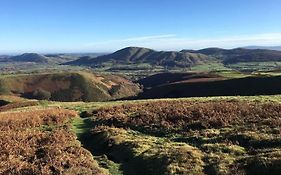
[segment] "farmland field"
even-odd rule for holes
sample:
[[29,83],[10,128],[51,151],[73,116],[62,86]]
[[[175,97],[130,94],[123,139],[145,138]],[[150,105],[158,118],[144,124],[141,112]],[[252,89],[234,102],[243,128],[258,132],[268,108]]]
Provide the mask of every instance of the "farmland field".
[[281,62],[252,62],[250,63],[241,63],[231,64],[226,67],[230,67],[228,68],[233,69],[247,72],[256,71],[266,71],[280,68],[281,66]]

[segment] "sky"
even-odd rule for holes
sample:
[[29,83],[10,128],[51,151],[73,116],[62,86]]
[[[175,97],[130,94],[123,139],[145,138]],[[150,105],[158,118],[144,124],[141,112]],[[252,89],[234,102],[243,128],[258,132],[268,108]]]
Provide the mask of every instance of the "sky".
[[108,52],[131,46],[146,47],[158,50],[170,50],[197,49],[209,47],[215,47],[230,48],[254,45],[271,46],[281,45],[281,0],[0,0],[0,54],[12,53],[35,52],[41,53],[74,52]]

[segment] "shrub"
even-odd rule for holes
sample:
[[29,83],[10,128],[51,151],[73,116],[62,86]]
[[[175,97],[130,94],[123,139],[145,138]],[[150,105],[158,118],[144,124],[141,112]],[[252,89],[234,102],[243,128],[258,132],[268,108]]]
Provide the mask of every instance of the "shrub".
[[[76,135],[72,132],[70,132],[68,124],[72,118],[76,117],[77,115],[75,111],[56,109],[47,109],[45,110],[40,110],[21,112],[0,113],[0,159],[0,174],[10,174],[19,175],[28,174],[49,175],[54,174],[58,175],[67,174],[95,174],[100,175],[107,174],[104,170],[100,169],[97,163],[93,158],[89,151],[82,148],[80,144],[76,139]],[[48,130],[44,128],[49,128]]]
[[50,92],[40,88],[36,90],[35,90],[32,95],[33,95],[33,97],[39,100],[49,100],[51,97],[51,93]]
[[8,94],[10,92],[9,89],[3,80],[0,80],[0,94]]

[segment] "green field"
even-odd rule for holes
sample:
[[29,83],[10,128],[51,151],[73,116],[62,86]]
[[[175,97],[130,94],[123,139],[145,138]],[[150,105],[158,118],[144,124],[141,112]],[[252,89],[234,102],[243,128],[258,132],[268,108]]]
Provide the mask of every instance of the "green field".
[[280,69],[281,67],[281,62],[240,62],[242,63],[231,64],[227,65],[228,68],[245,72],[262,71],[267,71],[271,70]]

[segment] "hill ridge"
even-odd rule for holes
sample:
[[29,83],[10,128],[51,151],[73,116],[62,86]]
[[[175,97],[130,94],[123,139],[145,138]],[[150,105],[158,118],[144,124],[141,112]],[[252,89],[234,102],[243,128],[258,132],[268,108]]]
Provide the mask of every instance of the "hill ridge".
[[142,63],[146,63],[154,66],[177,67],[188,67],[208,61],[208,56],[198,53],[190,53],[175,51],[156,51],[151,49],[139,47],[127,47],[114,52],[114,53],[89,59],[82,58],[71,62],[65,63],[72,65],[92,65],[96,66],[106,62],[112,62],[116,64],[121,64]]

